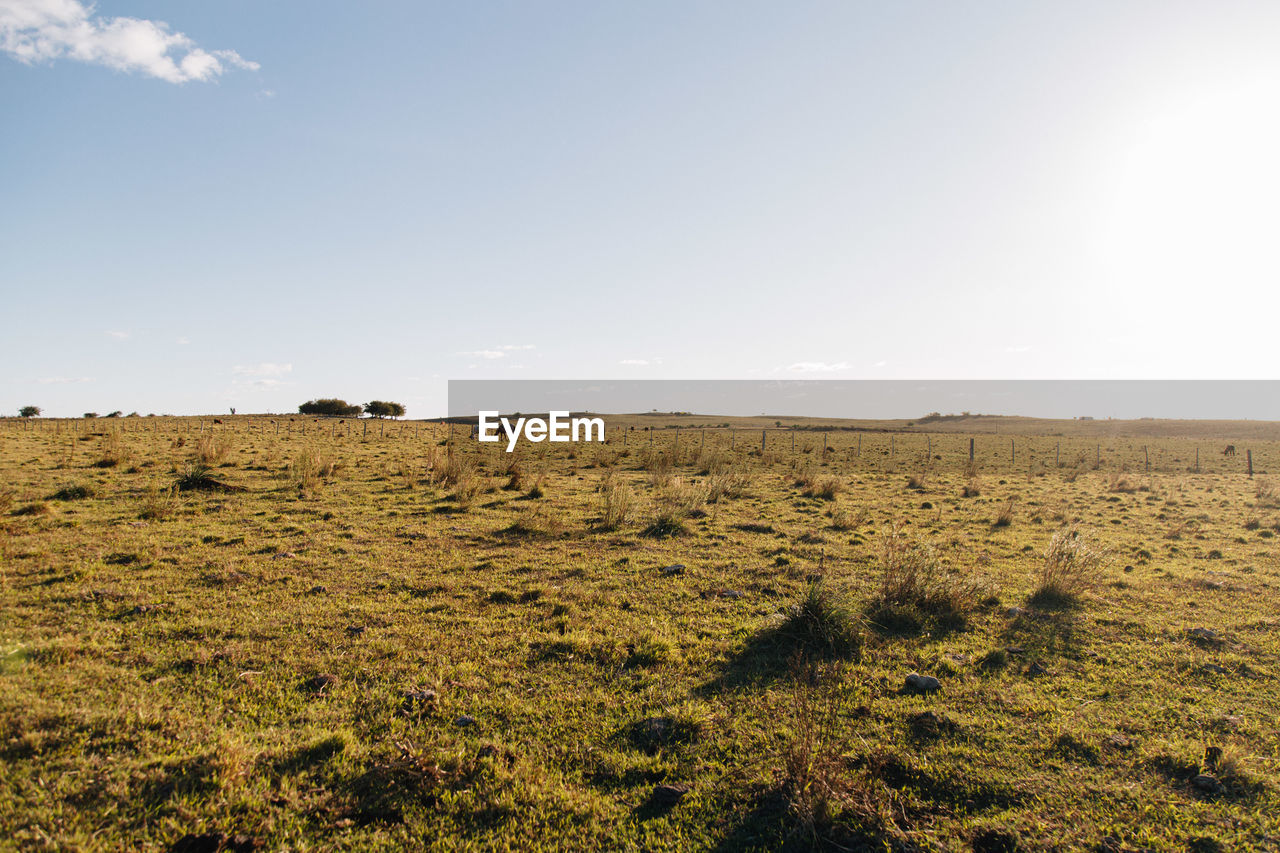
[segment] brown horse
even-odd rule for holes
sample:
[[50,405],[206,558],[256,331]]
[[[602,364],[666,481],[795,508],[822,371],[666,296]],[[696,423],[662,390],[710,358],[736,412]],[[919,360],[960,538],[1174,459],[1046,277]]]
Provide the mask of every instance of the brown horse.
[[1223,451],[1223,456],[1229,456],[1234,457],[1236,454],[1236,449],[1234,445],[1227,445]]

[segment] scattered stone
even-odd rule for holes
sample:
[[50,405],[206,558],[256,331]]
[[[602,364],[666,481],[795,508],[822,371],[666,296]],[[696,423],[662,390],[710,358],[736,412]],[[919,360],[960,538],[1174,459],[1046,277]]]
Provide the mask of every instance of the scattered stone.
[[322,585],[315,585],[308,591],[312,594],[322,594],[327,592],[327,588]]
[[940,683],[938,679],[932,676],[922,675],[913,672],[906,676],[904,683],[904,691],[916,693],[926,693],[935,691],[940,689]]
[[438,697],[435,690],[425,687],[417,687],[402,691],[403,707],[406,713],[433,713],[437,710]]
[[907,720],[913,734],[918,737],[936,737],[946,732],[953,731],[959,727],[953,720],[932,710],[926,710],[908,715]]
[[1007,609],[1005,613],[1006,617],[1012,619],[1024,615],[1026,611],[1022,608],[1014,606]]
[[1186,630],[1186,636],[1193,641],[1199,643],[1204,644],[1215,645],[1221,643],[1221,639],[1217,632],[1203,627],[1199,627]]
[[305,691],[317,696],[325,695],[332,687],[338,683],[339,679],[335,676],[331,674],[319,674],[304,681],[302,686]]
[[685,570],[685,566],[682,564],[672,564],[674,565],[663,566],[660,570],[663,575],[671,576],[683,574]]
[[720,593],[720,597],[736,600],[743,598],[746,594],[744,592],[737,590],[725,590]]
[[1193,777],[1192,784],[1198,789],[1207,793],[1218,793],[1223,790],[1222,784],[1214,775],[1203,773]]
[[650,798],[652,805],[663,808],[669,808],[677,804],[690,790],[690,786],[686,784],[663,784],[655,787]]
[[1029,677],[1037,677],[1048,673],[1048,669],[1043,666],[1038,661],[1030,664],[1024,673]]
[[455,727],[456,726],[464,728],[476,726],[476,719],[469,715],[461,715],[454,720]]
[[1106,742],[1109,747],[1119,750],[1127,750],[1132,748],[1132,744],[1130,738],[1122,733],[1113,733],[1107,737]]

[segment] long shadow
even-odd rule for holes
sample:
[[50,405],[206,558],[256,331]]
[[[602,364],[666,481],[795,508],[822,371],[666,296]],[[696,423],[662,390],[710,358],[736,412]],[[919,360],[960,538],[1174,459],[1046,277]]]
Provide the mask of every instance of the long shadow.
[[1021,647],[1028,658],[1075,657],[1082,651],[1083,645],[1076,611],[1072,609],[1029,610],[1017,615],[1000,634],[1001,641],[1007,645]]
[[795,673],[797,656],[806,660],[858,660],[859,649],[852,648],[841,651],[797,637],[793,630],[786,623],[757,633],[738,651],[725,662],[716,676],[694,689],[695,695],[705,696],[735,690],[764,688]]

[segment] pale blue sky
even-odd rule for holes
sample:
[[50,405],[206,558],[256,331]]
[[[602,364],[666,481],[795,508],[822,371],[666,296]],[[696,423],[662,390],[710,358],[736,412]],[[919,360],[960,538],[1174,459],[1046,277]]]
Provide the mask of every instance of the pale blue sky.
[[346,3],[0,0],[0,286],[6,311],[0,413],[31,402],[51,413],[287,411],[311,396],[402,400],[416,417],[443,413],[447,378],[1276,378],[1273,339],[1280,275],[1280,3]]

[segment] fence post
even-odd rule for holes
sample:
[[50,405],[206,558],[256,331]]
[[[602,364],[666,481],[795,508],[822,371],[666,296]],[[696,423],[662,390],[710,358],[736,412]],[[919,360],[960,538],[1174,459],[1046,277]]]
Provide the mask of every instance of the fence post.
[[861,453],[862,435],[860,432],[858,435],[857,452],[857,456],[860,457]]
[[1150,470],[1149,453],[1148,447],[1144,445],[1144,459],[1145,471],[1149,473]]
[[1011,462],[1016,462],[1016,452],[1015,439],[1011,438]]
[[1249,478],[1253,478],[1253,473],[1252,450],[1246,450],[1247,465],[1247,469]]
[[1100,443],[1096,447],[1096,463],[1100,465]]
[[828,435],[825,431],[823,435],[824,436],[823,449],[823,454],[825,455],[828,449]]
[[762,433],[761,454],[763,455],[766,450],[766,442],[767,430],[762,428]]
[[1055,443],[1055,468],[1060,467],[1060,442]]
[[975,456],[975,440],[972,436],[969,441],[969,461],[973,463]]
[[736,443],[736,428],[731,428],[731,450],[735,449]]
[[1200,473],[1200,457],[1198,445],[1195,450],[1195,473]]
[[678,450],[679,430],[679,426],[676,426],[674,435],[673,444],[673,455],[678,462]]

